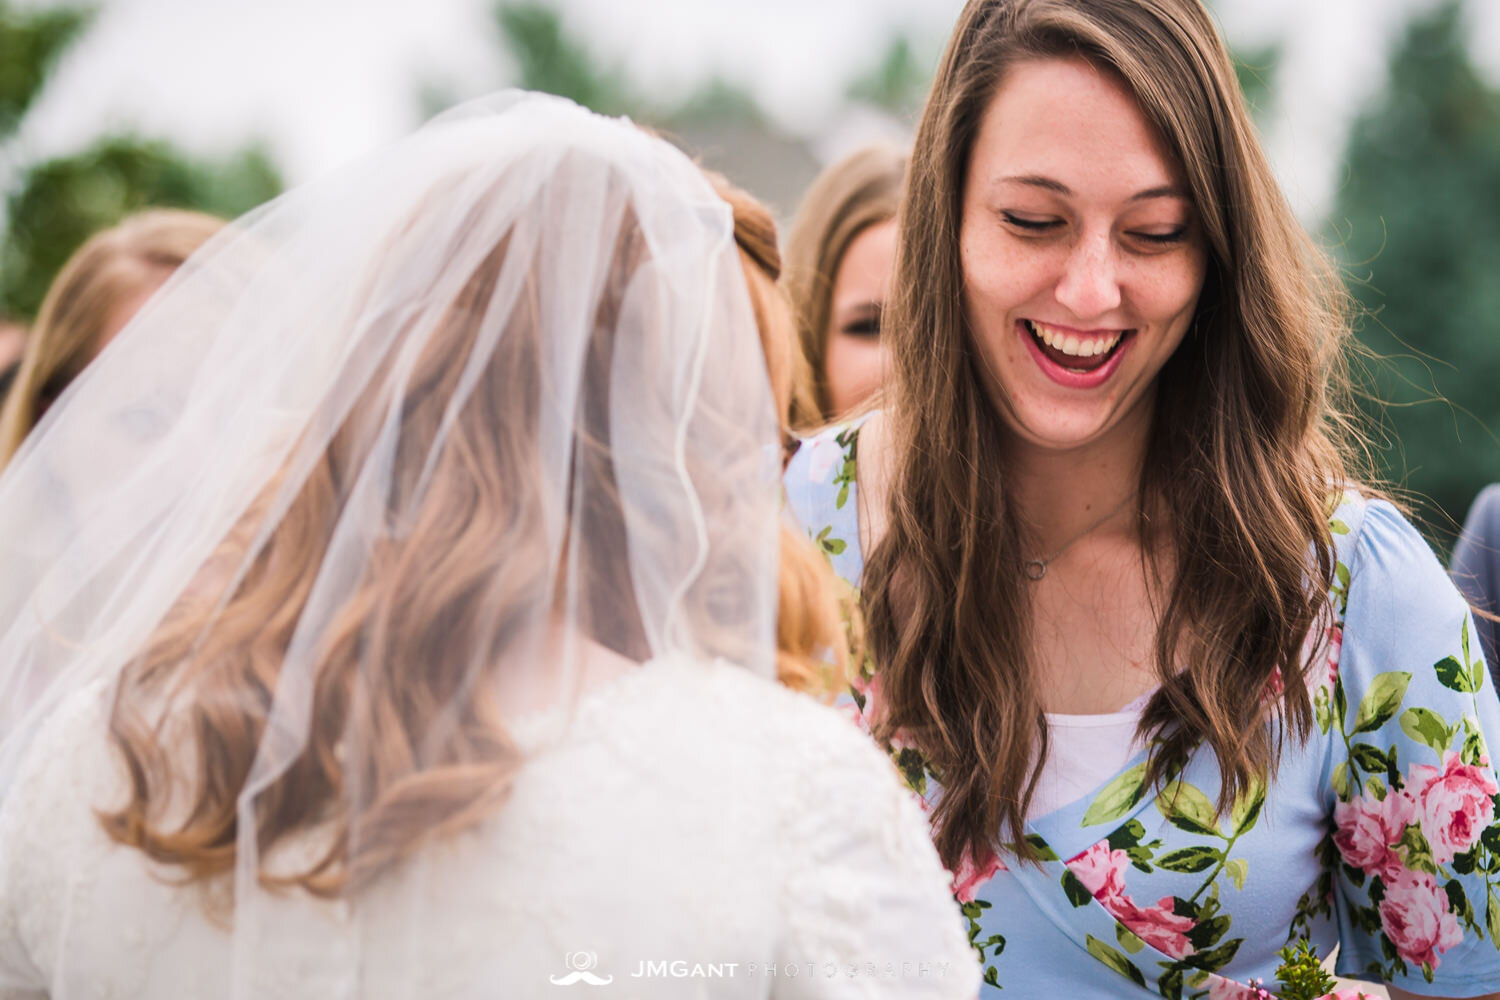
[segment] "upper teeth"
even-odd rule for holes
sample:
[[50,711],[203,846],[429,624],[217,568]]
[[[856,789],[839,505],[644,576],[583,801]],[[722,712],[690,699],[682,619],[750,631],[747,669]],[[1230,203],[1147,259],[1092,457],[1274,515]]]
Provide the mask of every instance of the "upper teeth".
[[1090,336],[1080,337],[1075,334],[1057,330],[1037,321],[1028,321],[1031,329],[1045,344],[1067,355],[1081,357],[1089,357],[1104,354],[1111,350],[1121,339],[1122,333],[1115,333],[1104,336]]

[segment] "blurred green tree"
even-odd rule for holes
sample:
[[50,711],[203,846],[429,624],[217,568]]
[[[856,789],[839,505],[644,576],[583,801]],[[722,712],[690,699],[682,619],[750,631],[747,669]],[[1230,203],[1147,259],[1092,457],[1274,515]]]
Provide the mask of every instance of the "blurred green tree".
[[863,74],[854,79],[846,89],[847,97],[867,102],[902,117],[913,117],[920,111],[929,89],[934,67],[918,58],[912,41],[906,35],[899,35],[891,39],[879,61]]
[[80,32],[90,16],[86,11],[64,8],[25,12],[16,10],[4,0],[0,0],[0,141],[13,133],[40,90],[43,82],[63,50]]
[[1355,122],[1346,157],[1349,172],[1333,213],[1334,240],[1354,282],[1353,292],[1366,312],[1357,335],[1377,358],[1362,366],[1376,448],[1388,479],[1416,493],[1420,515],[1437,541],[1444,545],[1480,486],[1500,477],[1500,446],[1493,432],[1500,424],[1500,283],[1493,272],[1500,255],[1500,96],[1479,77],[1471,61],[1461,3],[1452,0],[1412,23],[1393,54],[1384,98]]
[[[192,159],[165,142],[128,136],[103,137],[81,153],[27,166],[6,196],[5,229],[0,245],[0,319],[10,316],[29,323],[57,270],[85,239],[129,213],[149,205],[193,208],[233,218],[280,192],[283,181],[265,151],[253,145],[216,162]],[[0,0],[0,142],[13,135],[43,86],[59,55],[88,23],[89,11],[64,8],[25,13]]]
[[7,229],[0,250],[0,313],[33,317],[52,279],[74,250],[94,233],[149,205],[192,208],[232,218],[281,192],[281,178],[265,152],[253,146],[217,163],[189,159],[164,142],[127,137],[104,138],[82,153],[41,163],[30,168],[7,204]]
[[563,96],[603,114],[630,114],[645,106],[635,94],[621,71],[615,68],[601,68],[597,59],[584,45],[569,36],[558,12],[546,3],[530,2],[514,3],[501,1],[495,8],[494,15],[504,44],[518,71],[516,86]]

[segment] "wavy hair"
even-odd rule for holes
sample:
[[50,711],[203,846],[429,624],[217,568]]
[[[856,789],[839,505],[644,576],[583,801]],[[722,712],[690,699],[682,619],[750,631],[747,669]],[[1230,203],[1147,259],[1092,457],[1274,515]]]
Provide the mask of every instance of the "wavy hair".
[[[950,39],[919,126],[903,210],[889,334],[894,359],[890,406],[896,454],[887,533],[871,555],[864,580],[869,642],[887,685],[877,736],[906,732],[926,752],[945,788],[932,816],[940,854],[951,867],[1001,846],[1032,860],[1023,830],[1048,742],[1032,636],[1019,521],[1001,460],[1002,421],[982,388],[979,359],[964,315],[959,240],[966,173],[979,124],[1008,67],[1024,59],[1082,58],[1122,80],[1181,164],[1206,237],[1209,265],[1190,331],[1158,376],[1154,420],[1139,484],[1146,570],[1164,585],[1153,654],[1161,686],[1143,713],[1141,735],[1155,742],[1147,777],[1159,784],[1205,743],[1222,769],[1219,809],[1274,772],[1284,739],[1306,739],[1312,717],[1302,646],[1320,619],[1333,572],[1328,521],[1331,500],[1349,479],[1342,348],[1349,326],[1347,294],[1332,264],[1296,221],[1260,148],[1227,52],[1200,0],[969,0]],[[1263,699],[1279,674],[1285,685],[1280,699]]]
[[131,216],[90,238],[70,257],[51,284],[27,339],[24,355],[0,413],[0,469],[6,465],[52,403],[98,354],[113,313],[131,299],[156,287],[224,226],[223,220],[203,213],[178,209],[149,209]]
[[[503,240],[472,273],[419,356],[400,398],[398,450],[389,516],[403,527],[379,537],[352,593],[339,607],[316,647],[307,742],[288,768],[256,797],[260,883],[328,896],[354,894],[430,841],[479,822],[502,804],[524,761],[493,687],[469,668],[534,654],[521,625],[545,615],[558,593],[546,527],[557,505],[537,484],[539,399],[538,294],[524,290],[455,420],[446,411],[477,347],[507,248]],[[237,806],[271,715],[282,663],[314,591],[318,568],[389,408],[365,398],[358,402],[263,543],[254,540],[282,490],[272,482],[122,675],[109,716],[110,737],[129,778],[125,805],[99,814],[107,835],[200,883],[225,874],[236,864]],[[641,232],[627,215],[599,301],[584,366],[572,491],[588,501],[571,509],[583,538],[624,539],[626,531],[607,431],[613,358],[640,353],[615,328],[633,277],[650,262]],[[782,583],[782,599],[805,606],[777,659],[782,680],[808,687],[843,646],[833,591],[795,564]],[[583,626],[629,659],[649,654],[641,623],[620,598],[634,592],[624,543],[576,555],[582,612],[606,606],[620,619],[584,621]],[[711,586],[702,606],[689,609],[700,628],[744,628],[716,618]],[[311,860],[290,862],[275,849],[307,834],[318,848]],[[753,244],[766,219],[736,204],[736,231]]]

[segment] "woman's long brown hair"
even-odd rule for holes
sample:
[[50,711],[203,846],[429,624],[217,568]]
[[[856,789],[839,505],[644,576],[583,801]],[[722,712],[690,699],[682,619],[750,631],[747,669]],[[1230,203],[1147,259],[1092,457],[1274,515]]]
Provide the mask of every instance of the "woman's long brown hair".
[[99,353],[103,334],[113,312],[132,298],[158,286],[223,227],[223,220],[204,213],[178,209],[146,209],[91,237],[71,256],[50,285],[29,335],[16,378],[0,409],[0,468],[6,466],[47,409]]
[[[1024,823],[1048,746],[1017,516],[1000,456],[1005,429],[985,391],[963,308],[959,239],[966,174],[979,122],[1008,67],[1025,58],[1082,58],[1122,79],[1182,165],[1207,243],[1209,264],[1191,329],[1158,378],[1153,426],[1139,485],[1142,509],[1155,517],[1140,530],[1150,574],[1164,582],[1154,654],[1161,687],[1144,712],[1141,734],[1155,741],[1147,780],[1160,782],[1205,743],[1221,767],[1220,809],[1274,771],[1283,739],[1306,739],[1312,716],[1301,648],[1320,617],[1333,570],[1328,523],[1330,504],[1348,478],[1342,400],[1348,298],[1337,274],[1292,215],[1259,146],[1226,50],[1199,0],[969,0],[950,41],[919,125],[903,210],[889,334],[894,359],[890,409],[897,459],[889,505],[889,531],[870,556],[864,579],[869,644],[884,676],[886,696],[876,735],[904,732],[924,750],[945,789],[932,814],[937,845],[950,867],[1000,846],[1031,859]],[[1268,710],[1262,697],[1279,672],[1286,690]]]
[[[517,625],[544,616],[557,594],[545,525],[557,506],[537,485],[538,351],[535,295],[523,294],[430,470],[422,475],[480,331],[505,252],[503,241],[476,270],[423,351],[404,390],[391,517],[402,528],[380,537],[351,597],[341,605],[317,647],[307,743],[288,768],[256,797],[260,882],[328,896],[353,894],[431,840],[478,822],[502,803],[523,761],[492,690],[469,667],[543,652],[516,646]],[[258,551],[251,544],[279,491],[273,482],[121,677],[110,716],[110,736],[129,777],[125,805],[99,814],[107,834],[200,883],[232,870],[239,831],[237,804],[265,733],[284,658],[313,591],[317,571],[386,410],[358,404]],[[628,220],[601,301],[585,366],[575,476],[591,480],[582,495],[596,501],[573,512],[588,538],[624,537],[607,434],[616,309],[646,248]],[[782,604],[800,607],[781,627],[778,672],[793,687],[822,688],[844,645],[835,596],[817,559],[791,559],[782,578]],[[735,202],[736,230],[758,315],[776,315],[774,226],[757,202]],[[580,586],[613,598],[577,604],[620,608],[619,595],[633,593],[624,549],[579,560]],[[627,658],[646,654],[638,620],[589,624]],[[310,832],[322,853],[306,864],[288,865],[275,848]]]

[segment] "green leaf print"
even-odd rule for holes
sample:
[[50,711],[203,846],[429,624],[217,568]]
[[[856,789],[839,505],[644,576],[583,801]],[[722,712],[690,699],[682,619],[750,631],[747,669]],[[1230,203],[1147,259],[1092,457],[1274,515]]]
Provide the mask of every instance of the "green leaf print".
[[1038,858],[1043,861],[1059,861],[1057,854],[1043,838],[1036,834],[1028,834],[1025,839],[1036,853]]
[[1204,846],[1194,846],[1173,851],[1157,859],[1157,865],[1162,868],[1179,873],[1196,873],[1207,869],[1223,860],[1223,853],[1216,848]]
[[1264,803],[1266,793],[1265,786],[1257,782],[1238,798],[1231,813],[1231,822],[1235,837],[1243,835],[1255,826]]
[[1437,875],[1437,869],[1429,843],[1418,826],[1407,826],[1397,845],[1402,849],[1405,865],[1408,870],[1424,872],[1428,874]]
[[1374,746],[1364,743],[1353,744],[1350,749],[1352,758],[1361,769],[1373,773],[1385,773],[1388,769],[1388,758],[1381,750]]
[[1442,754],[1451,743],[1453,733],[1442,717],[1430,709],[1423,707],[1414,707],[1403,712],[1400,719],[1401,730],[1410,738]]
[[1335,518],[1330,520],[1329,527],[1332,533],[1336,534],[1347,535],[1350,530],[1346,523],[1341,520]]
[[1088,953],[1110,968],[1144,988],[1146,983],[1143,973],[1122,953],[1113,947],[1095,938],[1091,935],[1086,935],[1086,945]]
[[1472,656],[1470,650],[1470,631],[1471,619],[1467,614],[1461,627],[1461,642],[1463,658],[1469,672],[1469,687],[1472,692],[1482,691],[1487,673],[1486,665],[1481,661],[1476,661]]
[[1157,809],[1174,825],[1190,833],[1223,837],[1218,828],[1216,812],[1212,803],[1203,792],[1187,782],[1175,781],[1165,786],[1156,798]]
[[1411,672],[1399,671],[1388,671],[1377,675],[1373,680],[1359,707],[1353,733],[1374,731],[1395,716],[1401,705],[1412,676]]
[[1470,670],[1455,657],[1449,656],[1434,665],[1438,679],[1446,687],[1462,693],[1474,693],[1477,689],[1473,682]]
[[1144,947],[1144,941],[1124,925],[1116,921],[1116,938],[1125,951],[1131,954],[1139,953]]
[[1340,799],[1346,801],[1350,799],[1349,763],[1341,760],[1334,768],[1331,777],[1331,783],[1334,790]]
[[1449,910],[1472,927],[1474,922],[1474,914],[1460,880],[1454,879],[1447,882],[1443,887],[1449,901]]
[[1093,902],[1093,895],[1071,870],[1065,868],[1061,880],[1062,887],[1071,904],[1076,908],[1086,906]]
[[1460,753],[1461,762],[1471,766],[1480,766],[1487,754],[1485,741],[1483,735],[1476,722],[1470,716],[1465,715],[1462,721],[1465,737]]
[[893,758],[902,776],[910,788],[920,795],[926,795],[926,762],[920,751],[914,748],[906,747],[898,751]]
[[1145,779],[1147,766],[1144,762],[1129,769],[1110,782],[1100,793],[1086,811],[1081,825],[1086,827],[1119,820],[1128,814],[1143,798],[1146,790]]
[[1496,894],[1495,890],[1492,886],[1488,891],[1486,911],[1486,922],[1491,942],[1497,950],[1500,950],[1500,898]]
[[1220,946],[1209,951],[1197,953],[1189,957],[1188,961],[1192,966],[1212,972],[1217,972],[1226,966],[1232,961],[1240,946],[1243,939],[1235,938]]
[[1243,858],[1235,858],[1226,863],[1225,871],[1231,879],[1237,890],[1243,890],[1248,873],[1248,861]]

